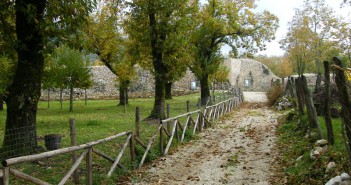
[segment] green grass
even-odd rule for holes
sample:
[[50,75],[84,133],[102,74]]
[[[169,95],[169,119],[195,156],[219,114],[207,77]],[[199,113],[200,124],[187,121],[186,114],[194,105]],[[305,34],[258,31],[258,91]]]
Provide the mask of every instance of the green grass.
[[[317,139],[317,133],[310,139],[305,137],[306,133],[303,128],[303,125],[307,125],[307,114],[299,122],[297,119],[281,124],[278,130],[279,134],[279,146],[282,153],[281,161],[282,172],[287,179],[289,184],[322,184],[327,182],[331,178],[337,175],[340,175],[340,172],[347,172],[350,170],[347,164],[347,155],[344,143],[341,134],[341,128],[342,124],[340,119],[332,119],[335,139],[335,145],[328,145],[328,152],[324,154],[316,160],[310,159],[310,153],[314,146],[314,144]],[[326,167],[330,161],[335,161],[337,167],[329,173],[325,173]],[[327,137],[324,119],[319,116],[319,121],[325,138]],[[295,161],[299,156],[303,156],[300,161]]]
[[[117,106],[118,100],[88,100],[87,106],[82,100],[74,101],[74,108],[72,113],[69,113],[69,101],[63,101],[63,109],[60,109],[60,105],[58,101],[51,101],[49,109],[47,102],[39,102],[37,117],[37,136],[43,136],[49,134],[62,134],[62,147],[70,147],[69,122],[70,117],[75,119],[76,127],[77,143],[81,144],[100,139],[122,132],[135,130],[135,110],[137,106],[140,107],[141,118],[140,129],[140,139],[146,144],[151,136],[154,134],[159,122],[143,121],[151,112],[153,105],[154,98],[146,98],[144,99],[130,99],[125,114],[123,106]],[[72,163],[70,154],[58,156],[43,160],[44,165],[40,165],[28,163],[15,166],[15,168],[41,179],[56,184],[61,179],[70,168]],[[106,175],[111,165],[109,161],[103,159],[96,155],[93,156],[94,168],[94,184],[114,184],[120,176],[126,173],[118,168],[111,178],[106,178]],[[170,117],[186,113],[186,101],[190,100],[190,111],[197,110],[197,102],[200,94],[192,94],[184,96],[175,97],[171,100],[167,100],[166,103],[170,104]],[[93,148],[98,149],[115,158],[126,138],[126,136],[100,145]],[[126,166],[127,170],[137,166],[137,163],[131,163],[129,149],[126,149],[122,159],[120,163]],[[156,138],[151,151],[145,161],[150,161],[156,158],[159,154],[158,144],[159,138]],[[0,142],[2,143],[6,117],[6,111],[0,111]],[[140,146],[137,146],[137,159],[141,160],[144,150]],[[80,165],[81,173],[81,181],[84,182],[85,162]],[[188,129],[185,135],[185,141],[188,141],[193,137]],[[23,181],[11,179],[11,184],[23,184]],[[174,139],[172,146],[176,146],[181,144]],[[183,126],[185,122],[185,118],[179,120]],[[44,142],[39,140],[38,144],[44,147]],[[78,155],[83,152],[79,150]]]

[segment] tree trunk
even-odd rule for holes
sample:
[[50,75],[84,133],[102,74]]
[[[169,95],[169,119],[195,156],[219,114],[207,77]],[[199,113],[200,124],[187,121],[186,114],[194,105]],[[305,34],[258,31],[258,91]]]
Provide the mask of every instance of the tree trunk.
[[63,105],[61,104],[63,104],[62,100],[63,102],[62,98],[63,100],[63,90],[61,87],[60,92],[60,108],[62,111]]
[[200,80],[201,96],[201,106],[206,106],[207,101],[210,100],[210,88],[209,84],[208,75],[204,75]]
[[155,97],[154,106],[150,116],[147,118],[152,119],[164,119],[166,118],[164,109],[165,103],[165,83],[162,78],[155,77]]
[[69,112],[73,112],[73,86],[71,86],[70,89],[70,98],[69,103],[70,101],[70,107],[69,105],[70,109],[69,107]]
[[0,97],[0,111],[3,110],[4,110],[3,104],[4,104],[3,100],[3,96],[1,94]]
[[17,66],[12,84],[8,88],[9,93],[6,99],[7,107],[7,115],[3,145],[6,152],[6,157],[16,156],[33,153],[37,145],[36,136],[36,120],[37,106],[41,93],[41,82],[44,65],[42,32],[38,23],[38,21],[42,21],[44,11],[46,4],[45,0],[40,1],[24,0],[16,0],[15,4],[16,24],[16,37],[18,41],[17,49],[18,61]]
[[329,63],[326,61],[324,61],[325,80],[325,84],[324,95],[325,95],[324,102],[324,117],[327,130],[327,134],[328,142],[333,145],[334,143],[334,137],[332,123],[331,119],[330,106],[330,74]]
[[304,115],[304,97],[302,89],[302,85],[301,78],[299,77],[295,79],[295,86],[296,92],[298,103],[298,110],[300,118]]
[[119,90],[120,91],[119,94],[120,94],[119,99],[119,103],[120,101],[119,105],[127,105],[129,104],[128,97],[129,99],[128,94],[128,87],[123,86],[125,85],[120,85]]
[[[335,80],[336,84],[338,88],[338,91],[340,102],[342,106],[341,117],[342,115],[342,120],[346,128],[346,130],[348,141],[349,149],[348,153],[350,154],[351,153],[350,148],[351,150],[351,132],[350,134],[351,128],[351,102],[349,92],[347,88],[347,83],[344,71],[343,71],[341,66],[341,62],[338,58],[334,57],[333,61],[338,68],[336,68],[335,73],[336,73]],[[351,163],[351,156],[349,156],[349,159]]]
[[169,82],[165,83],[165,99],[168,100],[173,99],[172,96],[172,88],[173,82]]
[[160,34],[158,31],[158,24],[156,16],[153,8],[151,8],[149,14],[148,13],[149,18],[150,32],[150,40],[152,55],[152,59],[155,76],[155,97],[154,106],[150,116],[149,115],[148,119],[164,119],[165,117],[165,113],[164,109],[165,103],[165,85],[166,75],[167,69],[163,62],[163,43],[164,43],[166,39],[166,35],[164,34]]
[[307,111],[308,116],[309,120],[309,126],[310,130],[317,127],[317,131],[320,139],[322,139],[323,138],[322,131],[319,124],[316,110],[314,106],[312,97],[310,92],[308,89],[306,78],[307,77],[303,76],[300,78],[302,79],[303,89],[305,96],[305,100]]
[[48,88],[47,91],[47,101],[48,105],[47,105],[49,109],[50,107],[50,88]]

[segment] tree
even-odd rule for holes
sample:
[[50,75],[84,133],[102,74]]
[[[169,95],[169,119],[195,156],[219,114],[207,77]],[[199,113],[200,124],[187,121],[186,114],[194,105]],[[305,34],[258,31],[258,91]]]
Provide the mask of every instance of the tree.
[[[322,67],[322,61],[327,60],[330,52],[337,44],[329,39],[333,38],[335,35],[335,28],[337,28],[338,22],[336,18],[332,9],[325,4],[325,0],[305,0],[303,5],[300,9],[296,9],[295,15],[290,23],[290,27],[285,39],[284,38],[282,42],[283,46],[288,52],[294,61],[298,60],[296,54],[300,52],[301,55],[304,55],[305,60],[311,60],[307,62],[313,62],[315,66],[309,65],[306,66],[307,61],[303,63],[305,66],[298,66],[298,68],[305,68],[307,67],[314,72],[321,73]],[[295,54],[290,53],[294,50],[300,50],[295,52]],[[298,43],[294,46],[293,42]],[[291,46],[288,46],[288,43],[291,43]],[[308,49],[308,57],[306,54]],[[306,52],[302,52],[304,49]],[[293,54],[296,57],[292,57]]]
[[269,56],[271,57],[259,55],[254,57],[255,60],[264,64],[272,71],[272,73],[280,77],[284,78],[293,74],[293,64],[291,60],[289,60],[289,58],[285,56]]
[[87,30],[89,37],[89,41],[93,48],[92,50],[97,54],[102,62],[118,77],[119,85],[119,105],[123,105],[128,104],[128,88],[132,79],[135,77],[135,71],[134,67],[135,63],[128,55],[128,46],[129,48],[128,40],[121,30],[123,29],[121,23],[123,19],[121,8],[123,8],[123,4],[117,0],[117,4],[114,4],[114,2],[106,2],[102,7],[98,8],[98,10],[95,14],[90,16],[89,22],[89,26]]
[[[307,25],[307,21],[308,20],[304,19],[301,24],[291,24],[291,26],[285,38],[280,42],[282,46],[282,48],[286,50],[288,57],[290,60],[295,62],[295,70],[299,74],[297,75],[302,76],[305,71],[307,67],[311,68],[311,63],[313,60],[311,50],[312,52],[312,47],[311,40],[315,39],[315,34],[311,31]],[[295,12],[298,13],[299,11]]]
[[46,47],[50,39],[57,38],[64,38],[75,32],[79,26],[84,25],[85,18],[89,13],[93,6],[93,2],[88,0],[63,1],[57,0],[43,0],[39,1],[25,0],[7,0],[1,2],[0,10],[1,14],[6,16],[0,18],[1,26],[5,26],[0,29],[0,41],[5,41],[7,51],[14,51],[16,67],[13,80],[8,89],[8,94],[5,98],[7,106],[7,116],[3,147],[8,151],[7,156],[15,156],[34,152],[37,145],[36,138],[36,122],[37,104],[40,96],[42,76],[44,67],[44,55],[50,47]]
[[233,1],[229,1],[209,0],[207,3],[200,7],[197,17],[197,24],[194,28],[192,39],[195,48],[195,59],[191,65],[191,69],[200,81],[201,91],[201,104],[205,105],[210,95],[209,83],[208,79],[210,75],[214,73],[223,59],[220,53],[220,49],[223,44],[227,44],[233,48],[233,51],[237,51],[237,48],[244,48],[248,53],[253,53],[260,49],[266,48],[264,42],[272,40],[274,38],[274,34],[278,26],[278,18],[267,11],[260,13],[254,13],[253,10],[255,7],[254,0],[244,0],[239,2]]
[[50,80],[55,87],[67,87],[70,91],[70,106],[69,111],[72,112],[73,110],[73,88],[80,88],[84,89],[88,88],[92,85],[92,81],[90,78],[90,73],[89,69],[86,64],[86,60],[82,54],[78,50],[72,49],[64,45],[63,45],[55,49],[54,55],[52,59],[52,63],[47,73],[51,78],[53,80]]
[[164,109],[165,103],[165,84],[168,82],[172,82],[179,77],[180,71],[185,72],[183,65],[184,66],[187,56],[191,54],[190,45],[188,44],[187,33],[192,28],[190,24],[191,16],[191,5],[190,0],[180,0],[176,1],[172,0],[136,0],[128,4],[129,10],[127,14],[128,17],[125,23],[125,29],[132,44],[134,49],[134,57],[143,68],[148,69],[153,72],[155,80],[155,99],[153,109],[149,118],[156,119],[161,119],[165,117]]

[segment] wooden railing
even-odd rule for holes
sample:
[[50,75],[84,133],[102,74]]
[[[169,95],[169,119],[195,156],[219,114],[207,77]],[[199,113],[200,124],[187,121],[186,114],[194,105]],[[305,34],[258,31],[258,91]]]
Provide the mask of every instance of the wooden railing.
[[[85,157],[86,163],[86,181],[88,185],[92,185],[93,159],[92,155],[93,153],[111,162],[112,164],[108,173],[107,176],[111,176],[117,167],[118,167],[124,170],[126,169],[119,163],[128,144],[130,148],[130,156],[132,163],[135,159],[135,142],[143,147],[145,151],[139,163],[138,168],[141,169],[149,152],[158,135],[159,138],[159,146],[160,152],[163,156],[167,155],[175,137],[177,141],[184,142],[186,131],[192,129],[188,133],[192,135],[196,134],[196,132],[200,132],[211,125],[213,121],[230,112],[236,107],[238,107],[243,101],[242,91],[236,90],[233,95],[234,97],[211,106],[207,106],[202,110],[198,110],[190,112],[160,121],[160,124],[146,145],[139,139],[138,123],[135,136],[131,131],[121,133],[102,139],[84,144],[46,152],[38,154],[31,155],[13,158],[2,161],[3,183],[5,185],[9,184],[10,175],[35,184],[44,185],[48,185],[49,183],[24,173],[11,167],[17,164],[41,160],[43,159],[68,153],[74,154],[78,151],[83,150],[79,157],[75,157],[74,162],[70,169],[64,176],[58,184],[65,184],[70,177],[74,174],[79,175],[75,172]],[[122,147],[118,153],[116,158],[113,158],[106,154],[94,148],[95,146],[124,136],[127,137]],[[184,124],[181,123],[183,118],[185,120]]]
[[[51,157],[68,153],[72,153],[77,151],[84,150],[77,159],[70,169],[58,184],[65,184],[69,178],[74,172],[82,162],[85,157],[86,161],[86,180],[89,185],[93,184],[92,181],[92,167],[93,161],[92,154],[94,153],[109,161],[113,163],[107,175],[110,177],[115,170],[117,166],[122,167],[119,163],[125,150],[129,143],[130,149],[130,153],[132,161],[135,157],[133,139],[133,132],[124,132],[102,139],[84,144],[51,151],[46,152],[38,154],[18,157],[9,159],[2,161],[3,169],[3,185],[9,185],[9,180],[10,174],[14,176],[38,185],[48,185],[49,183],[14,169],[11,166],[22,163],[41,160]],[[100,151],[93,148],[95,146],[112,140],[123,136],[127,137],[120,151],[115,159]]]
[[[176,141],[184,142],[185,134],[188,129],[192,129],[190,133],[192,135],[196,134],[196,131],[200,132],[204,129],[210,126],[212,122],[224,115],[232,111],[236,107],[238,107],[243,100],[241,91],[240,90],[238,96],[225,101],[223,101],[211,106],[207,106],[204,110],[198,110],[180,115],[170,118],[161,121],[159,126],[154,134],[148,142],[147,146],[143,146],[145,149],[142,159],[139,164],[137,168],[141,169],[148,154],[151,148],[152,144],[154,144],[156,136],[159,136],[159,146],[160,152],[163,156],[167,155],[175,137]],[[181,118],[186,118],[184,124],[181,123]],[[165,141],[165,135],[167,138]]]

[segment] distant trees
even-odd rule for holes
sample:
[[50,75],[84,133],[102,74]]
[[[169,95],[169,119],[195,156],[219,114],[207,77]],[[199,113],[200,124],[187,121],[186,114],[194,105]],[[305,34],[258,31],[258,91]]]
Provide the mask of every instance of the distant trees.
[[286,77],[292,75],[294,72],[293,68],[294,70],[293,62],[290,61],[289,58],[288,58],[284,56],[272,56],[268,57],[268,56],[259,55],[254,57],[255,60],[264,64],[276,75],[280,77]]
[[330,38],[335,38],[338,22],[331,8],[326,5],[324,0],[305,0],[303,6],[295,11],[295,14],[290,24],[289,30],[285,37],[281,42],[282,47],[286,50],[289,58],[296,63],[297,72],[300,76],[306,71],[321,73],[322,67],[322,62],[328,58],[330,53],[335,51],[336,43]]
[[267,11],[260,13],[256,13],[252,10],[255,8],[255,1],[250,0],[246,0],[238,2],[232,1],[209,0],[208,2],[200,6],[196,15],[196,25],[192,34],[192,42],[195,48],[195,57],[190,67],[200,81],[201,91],[201,104],[205,105],[210,95],[209,76],[216,72],[223,59],[220,53],[220,49],[223,44],[227,44],[233,48],[235,54],[238,48],[242,48],[251,53],[265,48],[264,42],[274,39],[274,34],[278,26],[278,18]]
[[61,94],[63,88],[68,88],[70,91],[70,106],[69,111],[72,112],[73,110],[73,88],[80,88],[84,89],[88,88],[92,85],[92,81],[90,75],[89,69],[87,65],[86,60],[82,54],[82,53],[77,50],[69,48],[68,46],[63,45],[55,49],[54,53],[51,60],[47,66],[44,75],[44,80],[47,84],[57,88],[61,89]]

